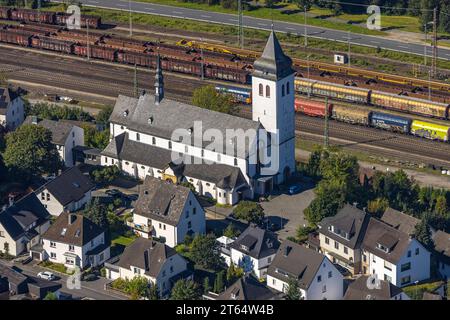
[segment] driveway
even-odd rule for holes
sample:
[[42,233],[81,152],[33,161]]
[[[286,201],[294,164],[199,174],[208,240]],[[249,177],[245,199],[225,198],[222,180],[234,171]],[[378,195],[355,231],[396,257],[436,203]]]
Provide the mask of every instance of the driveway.
[[294,195],[284,194],[276,195],[269,201],[265,202],[261,202],[261,205],[264,209],[266,217],[269,217],[270,222],[280,226],[282,229],[276,232],[281,239],[285,239],[290,236],[295,236],[298,226],[307,224],[303,212],[315,197],[312,184],[302,182],[301,185],[302,189],[299,193]]

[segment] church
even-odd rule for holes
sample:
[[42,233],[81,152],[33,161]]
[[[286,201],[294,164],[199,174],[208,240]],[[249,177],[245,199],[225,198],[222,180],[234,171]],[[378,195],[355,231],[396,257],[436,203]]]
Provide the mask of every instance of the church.
[[252,74],[252,120],[205,109],[164,98],[164,82],[159,57],[155,79],[155,95],[146,93],[137,98],[119,95],[110,119],[111,142],[102,152],[101,161],[102,166],[117,165],[123,172],[143,180],[147,175],[177,183],[191,183],[200,195],[216,199],[219,204],[234,205],[242,199],[251,199],[258,195],[270,194],[274,187],[285,182],[296,169],[295,162],[295,139],[294,82],[295,72],[292,66],[292,61],[283,51],[275,33],[272,31],[262,55],[254,64],[254,70]]

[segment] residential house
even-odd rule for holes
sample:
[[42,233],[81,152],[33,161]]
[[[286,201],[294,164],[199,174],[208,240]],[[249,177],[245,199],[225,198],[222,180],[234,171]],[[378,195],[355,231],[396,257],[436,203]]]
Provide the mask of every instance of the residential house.
[[0,125],[11,131],[14,130],[22,124],[24,120],[24,113],[25,111],[24,102],[16,91],[9,87],[4,88],[0,88]]
[[30,193],[16,202],[2,209],[0,213],[0,252],[7,253],[11,255],[16,256],[28,251],[31,247],[40,242],[41,235],[46,232],[50,225],[50,214],[40,202],[34,193]]
[[183,278],[192,279],[192,274],[187,267],[187,261],[172,248],[162,243],[153,240],[140,237],[136,239],[133,243],[126,247],[124,251],[119,257],[107,262],[105,265],[107,272],[107,278],[113,280],[120,278],[125,279],[132,279],[137,276],[141,276],[147,278],[150,283],[157,285],[161,296],[167,296],[176,280]]
[[289,287],[289,281],[297,281],[302,299],[307,300],[340,300],[343,296],[343,276],[328,258],[324,255],[316,251],[287,240],[281,244],[273,261],[269,267],[267,273],[267,285],[277,291],[286,293]]
[[344,296],[344,300],[410,300],[409,296],[405,293],[404,293],[402,289],[387,281],[378,279],[366,275],[362,275],[354,281],[349,284],[346,292]]
[[412,236],[415,232],[416,225],[420,224],[420,220],[412,216],[396,210],[391,208],[387,208],[380,219],[387,224],[400,231]]
[[88,176],[84,175],[79,169],[78,167],[73,167],[63,172],[60,176],[59,176],[40,187],[34,192],[40,201],[52,215],[57,216],[66,211],[71,212],[79,210],[87,203],[91,200],[93,190],[95,186]]
[[174,184],[170,182],[147,176],[143,184],[140,189],[140,194],[135,206],[133,216],[133,220],[130,224],[139,235],[146,238],[153,237],[158,238],[169,246],[174,247],[178,244],[182,243],[187,235],[204,234],[206,229],[205,214],[203,209],[193,192],[187,187]]
[[282,298],[279,293],[274,290],[269,289],[267,286],[262,283],[257,279],[251,275],[246,275],[236,280],[233,284],[232,284],[225,289],[221,294],[215,294],[211,293],[204,296],[204,300],[220,300],[241,301],[270,300],[278,300]]
[[[142,179],[147,175],[174,180],[191,182],[199,194],[213,197],[220,204],[234,204],[242,198],[252,198],[256,195],[270,193],[275,186],[285,182],[296,169],[295,162],[295,115],[294,104],[295,96],[294,83],[295,71],[292,67],[292,60],[285,55],[275,33],[271,32],[265,48],[260,58],[255,61],[252,77],[252,119],[247,119],[198,107],[164,98],[164,83],[160,60],[156,62],[155,95],[146,93],[137,98],[119,96],[110,118],[110,130],[112,137],[110,144],[103,152],[102,165],[117,164],[123,172]],[[277,159],[277,166],[270,166],[268,160],[257,156],[263,144],[267,155]],[[213,129],[215,134],[213,149],[211,134]]]
[[244,272],[248,273],[252,272],[259,278],[265,278],[268,268],[272,262],[279,247],[279,242],[275,234],[270,231],[262,229],[254,224],[251,224],[234,242],[230,244],[231,263],[244,269]]
[[75,165],[75,161],[73,149],[77,146],[84,146],[84,130],[80,127],[65,121],[56,121],[45,119],[41,120],[34,116],[29,116],[25,119],[24,124],[32,124],[41,126],[49,130],[52,134],[52,142],[56,147],[61,159],[66,167],[71,167]]
[[24,294],[28,292],[27,283],[27,277],[21,273],[5,265],[0,264],[0,280],[7,281],[9,290],[9,295],[17,295]]
[[352,274],[365,273],[361,266],[361,246],[363,239],[370,217],[370,215],[351,205],[347,204],[334,216],[323,219],[319,224],[319,235],[320,249],[332,262],[340,265],[349,270]]
[[105,231],[87,218],[80,214],[68,213],[62,213],[56,220],[46,233],[42,236],[42,246],[37,248],[32,249],[36,254],[40,254],[40,258],[55,263],[63,264],[67,267],[71,268],[78,267],[82,269],[92,266],[98,266],[102,264],[110,258],[110,244],[105,234]]
[[437,269],[440,274],[444,279],[450,279],[450,234],[440,230],[437,230],[433,235],[434,246],[434,250],[438,263]]
[[375,219],[370,219],[364,238],[362,247],[363,265],[366,274],[371,274],[376,275],[378,279],[387,281],[399,287],[409,285],[417,281],[427,280],[430,276],[430,252],[426,250],[422,244],[408,234],[392,227],[382,221]]

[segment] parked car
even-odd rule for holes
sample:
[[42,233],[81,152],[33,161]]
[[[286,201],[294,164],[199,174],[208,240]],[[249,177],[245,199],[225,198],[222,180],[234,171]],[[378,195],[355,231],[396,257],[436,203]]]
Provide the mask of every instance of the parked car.
[[299,193],[301,189],[299,185],[293,185],[288,188],[288,192],[291,196],[292,195]]
[[42,272],[39,272],[37,276],[42,279],[49,280],[47,281],[52,281],[56,279],[55,275],[53,273],[46,271]]

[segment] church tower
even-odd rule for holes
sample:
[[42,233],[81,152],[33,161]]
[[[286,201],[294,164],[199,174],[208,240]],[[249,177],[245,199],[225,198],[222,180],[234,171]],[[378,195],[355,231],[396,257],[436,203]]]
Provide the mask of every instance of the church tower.
[[292,61],[283,51],[274,31],[272,31],[262,55],[254,64],[254,71],[252,75],[252,97],[253,103],[252,110],[253,120],[260,122],[271,135],[271,158],[275,160],[278,155],[278,161],[277,172],[273,183],[278,184],[283,183],[295,170],[295,111],[294,107],[295,97],[294,83],[295,75],[295,71],[292,67]]

